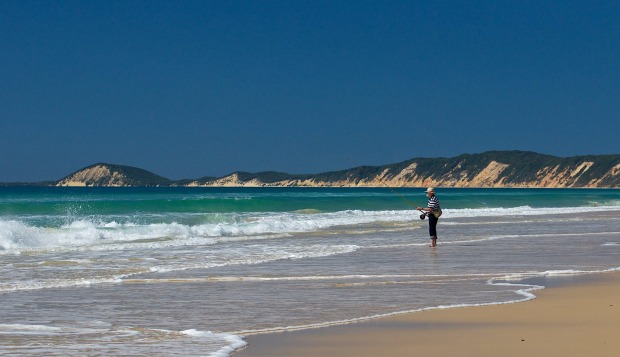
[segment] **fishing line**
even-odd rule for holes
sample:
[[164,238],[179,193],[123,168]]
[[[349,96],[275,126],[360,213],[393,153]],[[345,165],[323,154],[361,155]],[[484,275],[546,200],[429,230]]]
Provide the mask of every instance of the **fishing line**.
[[405,197],[394,189],[386,184],[383,180],[379,179],[380,182],[388,188],[395,194],[402,198],[405,201],[411,206],[417,209],[417,206],[415,205]]
[[[379,181],[388,188],[395,194],[402,198],[404,201],[415,209],[417,210],[418,209],[416,205],[415,205],[405,197],[394,189],[388,185],[381,179],[379,177]],[[420,219],[423,220],[425,219],[428,214],[427,212],[421,211],[423,213],[420,215]]]

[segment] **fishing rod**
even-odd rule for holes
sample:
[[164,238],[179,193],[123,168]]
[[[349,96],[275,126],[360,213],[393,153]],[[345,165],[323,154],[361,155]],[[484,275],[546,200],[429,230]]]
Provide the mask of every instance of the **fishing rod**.
[[417,209],[417,206],[415,205],[405,197],[394,189],[386,184],[383,180],[379,179],[380,182],[392,191],[392,192],[400,197],[411,206]]
[[[388,188],[395,194],[402,198],[404,201],[415,209],[417,210],[419,208],[415,205],[405,197],[394,189],[385,183],[383,180],[379,179],[380,182]],[[423,210],[421,216],[420,214],[420,219],[423,220],[425,219],[428,214],[427,212],[423,212]]]

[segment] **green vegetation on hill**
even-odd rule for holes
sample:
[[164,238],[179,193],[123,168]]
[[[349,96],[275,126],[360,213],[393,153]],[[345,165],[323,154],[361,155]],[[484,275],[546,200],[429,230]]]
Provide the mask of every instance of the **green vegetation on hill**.
[[[83,183],[87,186],[164,186],[170,185],[172,181],[168,179],[143,169],[129,166],[101,163],[97,163],[84,168],[56,182],[55,185],[66,181],[79,181]],[[109,171],[109,175],[104,175],[97,171],[101,168],[105,168]]]
[[[342,186],[362,184],[370,184],[381,185],[382,180],[389,180],[398,176],[399,182],[417,183],[424,182],[436,182],[438,186],[443,182],[446,186],[471,181],[495,167],[497,169],[491,183],[520,187],[524,186],[543,187],[536,184],[543,178],[547,182],[556,178],[561,182],[557,186],[578,187],[594,186],[599,187],[620,187],[620,155],[593,155],[564,158],[524,151],[490,151],[478,154],[465,154],[451,158],[416,158],[398,163],[380,166],[361,166],[345,170],[299,175],[268,171],[256,173],[242,172],[234,173],[240,184],[247,182],[260,185],[289,185],[314,183],[325,186],[334,185]],[[33,183],[0,183],[0,185],[32,185],[47,186],[69,181],[82,183],[88,186],[169,186],[205,185],[221,185],[229,175],[221,178],[206,176],[199,179],[188,179],[173,181],[145,170],[129,166],[99,163],[86,167],[58,181]],[[101,167],[106,167],[110,174],[101,174]]]
[[111,171],[115,171],[123,174],[129,180],[131,185],[142,186],[152,186],[163,185],[161,186],[169,185],[172,181],[168,179],[158,175],[146,170],[134,167],[129,166],[117,165],[108,165]]
[[[569,171],[585,163],[592,162],[592,166],[588,169],[584,166],[581,171],[574,175],[578,178],[574,186],[584,186],[593,180],[602,178],[616,166],[620,164],[620,155],[596,155],[562,158],[525,151],[491,151],[479,154],[465,154],[452,158],[438,158],[434,159],[424,158],[412,159],[400,164],[388,165],[389,171],[392,176],[397,174],[410,164],[417,163],[416,174],[430,179],[437,180],[460,177],[461,175],[470,180],[479,174],[493,162],[509,165],[498,177],[508,183],[536,182],[539,178],[540,172],[547,168],[556,168],[557,173]],[[617,175],[606,177],[599,185],[607,187],[620,187],[620,179]]]

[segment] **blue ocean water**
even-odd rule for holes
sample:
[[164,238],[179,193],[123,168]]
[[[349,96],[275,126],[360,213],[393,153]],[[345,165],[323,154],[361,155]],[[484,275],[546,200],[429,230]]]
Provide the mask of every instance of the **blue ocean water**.
[[439,248],[429,249],[427,224],[411,206],[427,204],[423,189],[397,188],[395,192],[387,188],[78,188],[0,187],[0,322],[1,356],[134,355],[226,356],[244,345],[243,335],[351,322],[403,312],[456,306],[512,302],[532,298],[531,291],[541,287],[524,284],[525,278],[546,278],[616,270],[620,267],[620,190],[608,189],[437,189],[443,212],[439,225]]

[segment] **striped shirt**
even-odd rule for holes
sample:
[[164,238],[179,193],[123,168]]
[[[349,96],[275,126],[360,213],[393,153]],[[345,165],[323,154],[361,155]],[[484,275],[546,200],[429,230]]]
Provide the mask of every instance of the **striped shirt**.
[[434,195],[428,199],[428,208],[430,208],[433,210],[431,211],[436,211],[440,209],[440,205],[437,196]]

